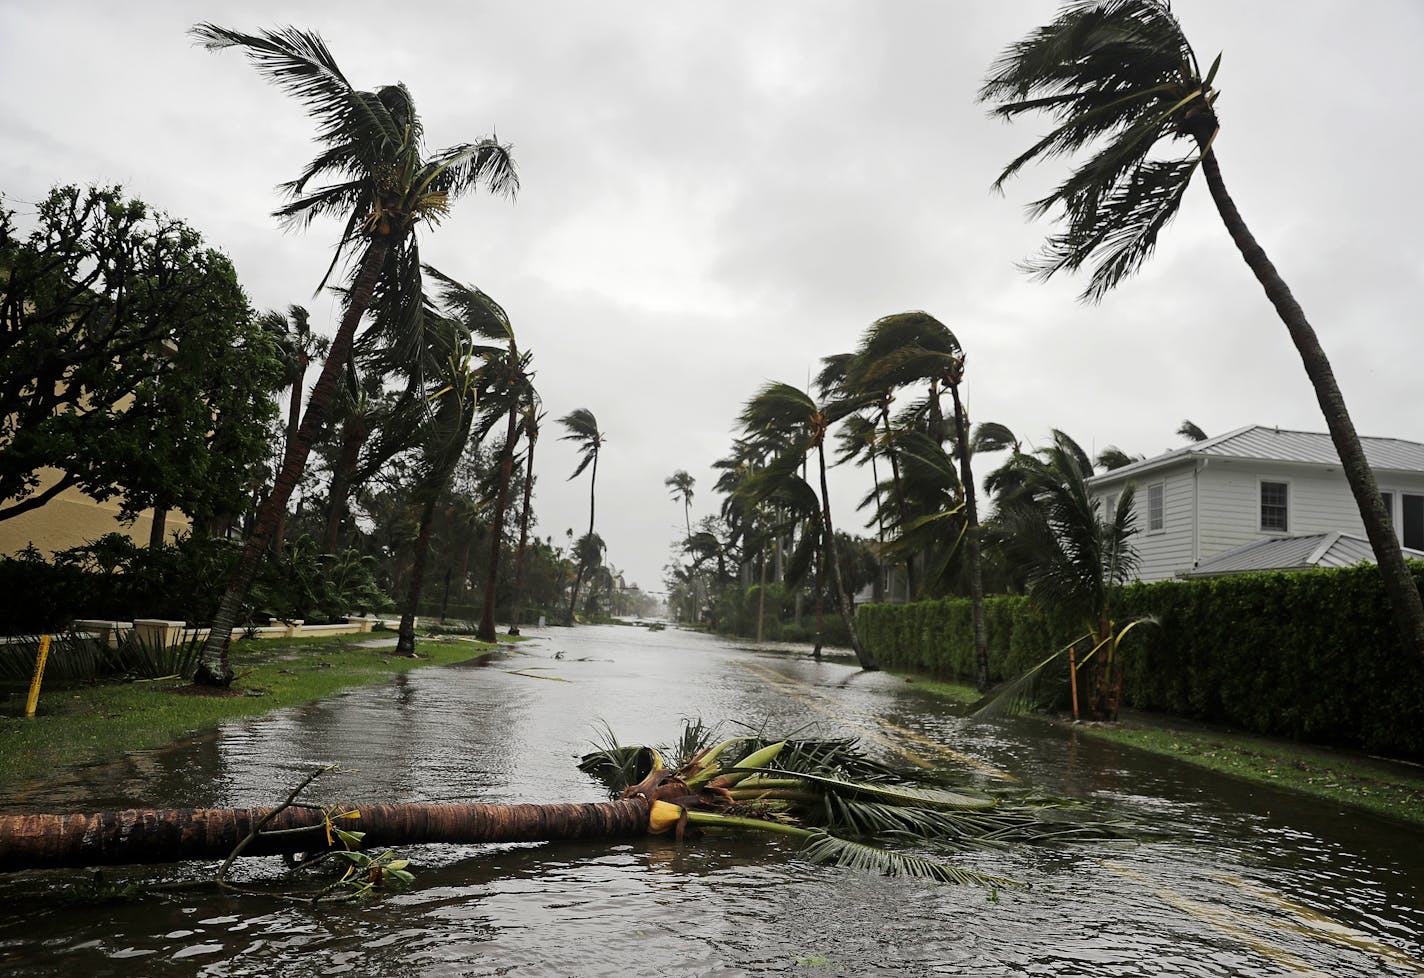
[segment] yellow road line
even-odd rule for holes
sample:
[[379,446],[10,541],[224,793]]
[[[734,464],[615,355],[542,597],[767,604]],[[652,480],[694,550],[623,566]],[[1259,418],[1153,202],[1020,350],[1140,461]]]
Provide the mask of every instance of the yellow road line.
[[1397,948],[1381,943],[1369,934],[1344,924],[1314,909],[1294,901],[1282,894],[1238,877],[1227,874],[1211,873],[1210,877],[1251,895],[1265,903],[1291,915],[1303,923],[1282,925],[1285,929],[1321,940],[1364,952],[1417,974],[1424,975],[1424,963]]

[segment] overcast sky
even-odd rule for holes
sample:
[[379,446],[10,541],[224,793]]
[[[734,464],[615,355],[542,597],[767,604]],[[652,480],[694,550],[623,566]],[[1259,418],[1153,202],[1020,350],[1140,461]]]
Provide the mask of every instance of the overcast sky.
[[[1057,426],[1094,451],[1110,444],[1148,456],[1180,444],[1173,431],[1187,417],[1213,435],[1252,422],[1323,431],[1324,423],[1289,339],[1220,225],[1203,182],[1194,186],[1146,270],[1095,307],[1076,303],[1083,279],[1035,283],[1016,269],[1051,228],[1026,222],[1024,204],[1066,174],[1065,163],[1040,166],[996,197],[989,188],[1000,167],[1045,129],[1044,121],[992,122],[973,96],[999,50],[1054,15],[1049,0],[735,3],[441,2],[398,10],[388,2],[0,2],[0,83],[4,112],[0,191],[21,214],[55,183],[115,183],[193,225],[231,256],[257,309],[308,303],[316,325],[333,332],[338,314],[329,300],[312,298],[339,230],[333,223],[285,233],[272,218],[276,188],[314,156],[313,128],[297,102],[260,78],[237,52],[205,53],[184,32],[200,19],[247,31],[287,24],[318,30],[358,89],[404,80],[414,95],[431,149],[492,134],[513,144],[523,186],[516,202],[467,196],[441,228],[421,230],[426,260],[499,299],[534,358],[550,419],[586,406],[609,435],[599,470],[598,528],[628,580],[657,591],[683,519],[662,481],[679,468],[698,479],[693,519],[717,509],[710,463],[728,450],[738,407],[767,379],[804,385],[821,356],[849,350],[876,317],[910,309],[928,310],[952,327],[968,353],[968,406],[974,421],[997,420],[1037,445]],[[1318,329],[1361,433],[1424,440],[1419,394],[1424,345],[1417,323],[1424,277],[1418,185],[1424,9],[1416,0],[1372,0],[1351,6],[1313,0],[1177,0],[1176,9],[1203,65],[1221,51],[1218,152],[1233,197]],[[538,449],[537,531],[559,543],[587,522],[587,475],[569,484],[575,456],[550,425]],[[839,523],[855,523],[850,502],[868,487],[868,471],[839,472],[831,489]]]

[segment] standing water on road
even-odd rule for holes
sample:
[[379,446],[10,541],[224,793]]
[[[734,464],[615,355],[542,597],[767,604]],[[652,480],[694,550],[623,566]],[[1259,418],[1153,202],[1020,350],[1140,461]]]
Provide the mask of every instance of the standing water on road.
[[[203,888],[76,902],[82,873],[32,873],[0,878],[0,974],[165,976],[468,975],[1096,975],[1293,976],[1424,975],[1424,836],[1408,827],[1288,793],[1252,786],[1036,721],[974,722],[894,676],[858,672],[853,663],[747,649],[697,633],[588,626],[544,631],[507,654],[464,666],[424,669],[314,705],[224,727],[218,734],[65,775],[4,804],[5,813],[275,804],[315,766],[341,764],[307,793],[317,802],[597,801],[606,795],[574,765],[607,726],[622,743],[669,743],[688,719],[743,721],[773,732],[856,737],[882,760],[984,788],[1022,785],[1081,800],[1097,815],[1144,826],[1152,840],[930,854],[948,862],[1028,884],[992,895],[983,890],[808,864],[785,841],[753,837],[408,848],[417,880],[409,890],[363,902],[315,907]],[[111,869],[109,882],[191,880],[211,873],[210,866]],[[238,873],[266,879],[281,871],[276,860],[247,860]]]

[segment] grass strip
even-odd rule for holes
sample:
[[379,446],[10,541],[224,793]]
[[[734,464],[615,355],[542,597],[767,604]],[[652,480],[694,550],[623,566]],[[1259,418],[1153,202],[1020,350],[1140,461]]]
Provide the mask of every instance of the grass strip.
[[179,679],[44,687],[35,718],[24,718],[24,691],[14,692],[0,704],[0,797],[11,797],[59,769],[120,758],[130,752],[158,747],[215,728],[227,721],[260,715],[288,706],[314,702],[344,689],[381,682],[410,669],[470,660],[488,654],[494,646],[461,638],[418,638],[416,659],[394,656],[394,648],[363,648],[357,642],[383,637],[378,633],[348,636],[239,641],[232,646],[235,696],[184,695],[187,684]]
[[1424,771],[1416,774],[1395,762],[1378,762],[1370,758],[1330,752],[1303,745],[1217,731],[1185,731],[1134,725],[1080,727],[1080,733],[1180,760],[1213,771],[1354,807],[1424,828]]
[[[1173,729],[1168,718],[1156,724],[1149,715],[1139,715],[1116,725],[1084,724],[1072,728],[1083,735],[1119,743],[1255,783],[1287,789],[1424,828],[1424,771],[1401,763],[1336,752],[1309,745],[1211,729]],[[981,695],[972,687],[909,673],[897,674],[918,688],[961,705],[976,702]]]

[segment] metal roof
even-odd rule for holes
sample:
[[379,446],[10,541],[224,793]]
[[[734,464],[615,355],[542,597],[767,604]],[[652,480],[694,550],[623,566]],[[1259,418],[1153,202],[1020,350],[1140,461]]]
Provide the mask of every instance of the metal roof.
[[[1341,462],[1329,434],[1290,430],[1254,425],[1245,427],[1092,477],[1088,480],[1090,485],[1137,476],[1185,460],[1197,458],[1231,458],[1338,466]],[[1360,440],[1371,469],[1424,473],[1424,444],[1400,439],[1361,436]]]
[[[1193,570],[1185,572],[1185,577],[1207,577],[1266,570],[1299,570],[1349,567],[1364,563],[1375,564],[1375,556],[1367,540],[1358,536],[1333,532],[1328,533],[1266,538],[1239,547],[1202,562]],[[1402,551],[1407,559],[1424,559],[1424,553],[1406,548]]]

